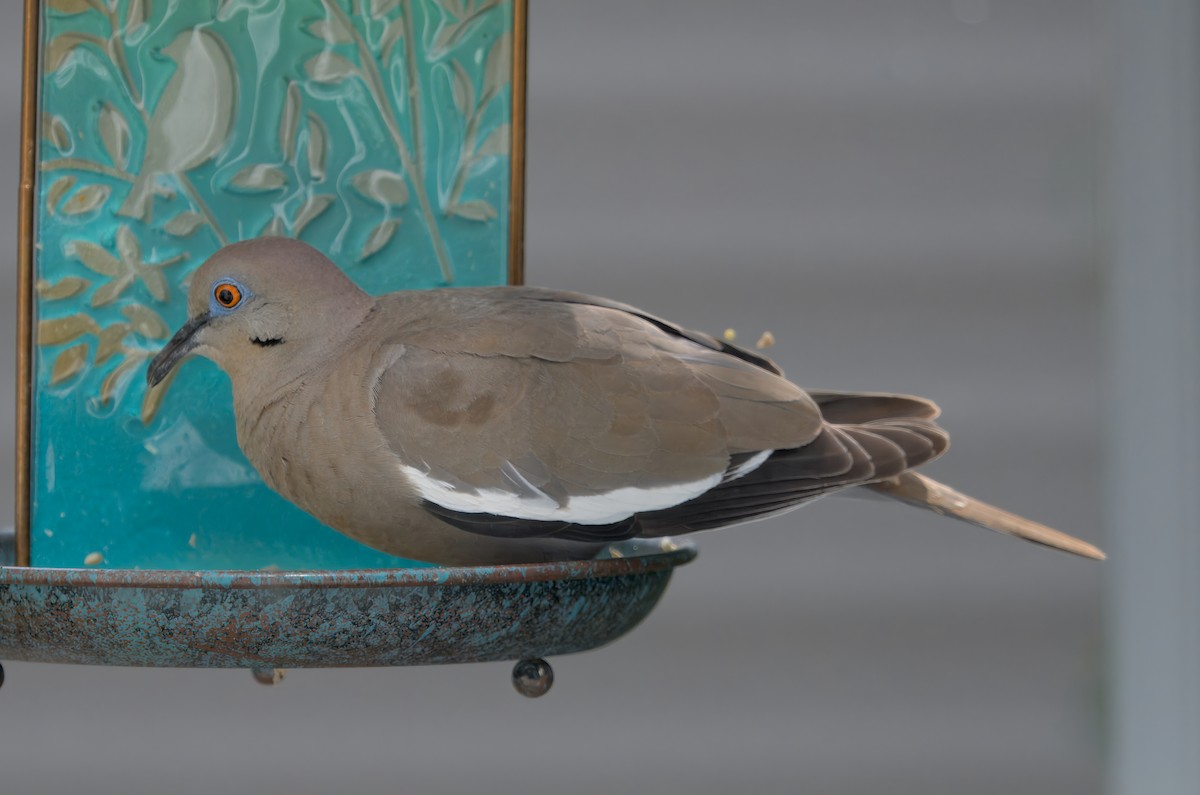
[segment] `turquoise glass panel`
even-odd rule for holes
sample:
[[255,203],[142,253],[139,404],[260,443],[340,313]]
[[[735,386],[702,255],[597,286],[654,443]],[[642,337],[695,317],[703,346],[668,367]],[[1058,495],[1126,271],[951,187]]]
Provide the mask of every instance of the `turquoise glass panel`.
[[30,551],[33,565],[138,568],[336,568],[410,565],[358,544],[324,527],[267,489],[236,446],[229,384],[224,374],[205,360],[191,360],[158,390],[145,389],[146,362],[185,319],[188,275],[224,243],[266,234],[298,237],[324,251],[368,292],[507,282],[509,241],[513,2],[488,0],[45,0],[41,12],[39,175],[37,189]]

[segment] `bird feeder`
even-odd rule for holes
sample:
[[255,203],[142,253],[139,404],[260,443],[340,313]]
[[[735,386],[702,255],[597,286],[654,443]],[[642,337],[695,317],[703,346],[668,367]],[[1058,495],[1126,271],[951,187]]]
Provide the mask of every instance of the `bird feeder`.
[[265,235],[299,237],[325,252],[366,291],[520,283],[522,272],[525,56],[525,0],[214,0],[179,4],[132,0],[27,0],[22,143],[17,521],[11,544],[1,546],[0,590],[0,658],[72,663],[250,668],[261,681],[276,681],[276,668],[518,660],[513,682],[527,696],[543,693],[553,676],[541,657],[593,648],[625,633],[654,607],[674,567],[694,557],[693,547],[648,541],[614,548],[603,560],[450,570],[388,556],[332,532],[266,488],[237,448],[228,379],[210,363],[195,361],[155,388],[145,388],[145,365],[185,317],[188,274],[225,243]]

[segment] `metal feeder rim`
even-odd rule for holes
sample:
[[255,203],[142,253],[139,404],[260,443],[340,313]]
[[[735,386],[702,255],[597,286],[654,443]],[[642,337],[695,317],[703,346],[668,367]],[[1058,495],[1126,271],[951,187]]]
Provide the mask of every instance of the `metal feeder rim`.
[[68,586],[94,588],[162,588],[239,590],[282,588],[346,588],[456,586],[619,577],[661,571],[691,562],[698,553],[692,541],[675,541],[673,550],[657,548],[623,557],[576,561],[490,566],[387,569],[305,570],[273,571],[249,570],[93,569],[0,566],[0,585]]

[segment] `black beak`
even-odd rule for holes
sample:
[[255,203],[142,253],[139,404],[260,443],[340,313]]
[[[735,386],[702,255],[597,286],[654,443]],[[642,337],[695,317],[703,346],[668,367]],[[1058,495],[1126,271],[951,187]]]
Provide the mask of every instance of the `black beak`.
[[147,373],[148,386],[154,387],[164,380],[178,362],[189,354],[197,345],[195,338],[196,334],[210,321],[211,315],[209,312],[189,320],[172,338],[155,357],[150,363]]

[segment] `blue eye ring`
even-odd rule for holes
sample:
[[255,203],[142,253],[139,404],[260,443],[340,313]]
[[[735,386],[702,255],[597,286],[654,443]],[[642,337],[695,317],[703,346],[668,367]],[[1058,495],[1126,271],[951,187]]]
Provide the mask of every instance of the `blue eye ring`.
[[223,278],[214,282],[210,294],[210,310],[216,314],[226,314],[235,310],[251,296],[251,292],[233,279]]

